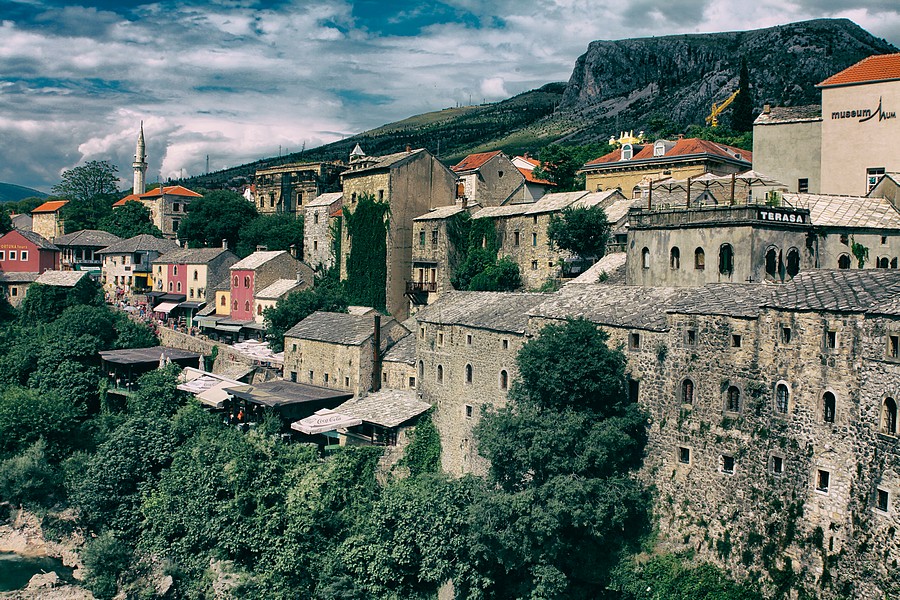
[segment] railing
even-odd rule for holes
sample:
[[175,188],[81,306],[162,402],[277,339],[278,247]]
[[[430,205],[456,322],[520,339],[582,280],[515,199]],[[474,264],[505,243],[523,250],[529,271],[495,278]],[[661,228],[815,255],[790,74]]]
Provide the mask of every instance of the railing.
[[437,282],[422,282],[408,281],[406,284],[406,293],[412,293],[435,292],[437,291]]

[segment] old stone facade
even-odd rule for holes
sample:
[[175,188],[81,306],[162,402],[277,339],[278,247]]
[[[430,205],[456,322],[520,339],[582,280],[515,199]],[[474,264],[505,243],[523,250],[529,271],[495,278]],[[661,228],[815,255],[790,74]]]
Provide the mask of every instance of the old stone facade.
[[340,174],[348,168],[341,163],[292,163],[264,169],[258,170],[255,177],[255,199],[258,211],[262,214],[287,213],[294,215],[303,215],[305,206],[321,194],[338,191],[340,187]]
[[[790,192],[800,192],[819,193],[821,189],[821,145],[822,119],[820,106],[781,107],[771,107],[768,104],[754,122],[753,141],[754,169],[769,176],[785,185]],[[791,148],[790,152],[786,153],[785,148]]]
[[460,186],[457,195],[464,198],[470,203],[477,203],[483,206],[497,206],[512,202],[523,202],[526,197],[525,186],[526,182],[525,177],[505,154],[499,150],[469,155],[451,168],[459,178]]
[[413,240],[411,273],[406,285],[406,292],[411,302],[410,309],[414,313],[419,306],[433,303],[442,294],[452,289],[451,281],[454,255],[460,250],[454,243],[450,230],[458,220],[466,216],[462,214],[468,209],[460,203],[451,206],[441,207],[413,219]]
[[181,222],[185,218],[189,205],[194,199],[202,197],[199,193],[179,185],[156,188],[137,197],[150,210],[151,220],[160,230],[167,239],[177,239],[177,232]]
[[304,243],[303,254],[305,262],[315,268],[329,269],[335,264],[334,247],[334,234],[337,230],[342,198],[342,192],[335,192],[320,195],[306,205],[304,221]]
[[48,201],[35,208],[31,213],[32,219],[32,224],[31,231],[51,241],[55,238],[63,235],[65,231],[65,222],[61,217],[60,212],[68,201],[66,200],[60,200],[56,201]]

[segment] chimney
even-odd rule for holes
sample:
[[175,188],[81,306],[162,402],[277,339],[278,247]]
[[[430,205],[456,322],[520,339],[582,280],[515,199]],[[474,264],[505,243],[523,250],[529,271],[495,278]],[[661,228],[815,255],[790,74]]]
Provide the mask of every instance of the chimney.
[[770,114],[771,110],[771,105],[767,103],[765,103],[763,109],[763,114],[767,114],[766,115]]
[[302,275],[300,270],[298,269],[296,272],[296,281],[299,282],[297,283],[302,282]]
[[222,249],[227,250],[228,248],[228,246],[227,239],[223,238],[222,241]]
[[380,347],[381,343],[381,315],[375,313],[374,320],[373,345],[373,359],[372,380],[371,391],[375,392],[380,391],[382,374],[382,360]]
[[[298,259],[297,252],[297,248],[296,244],[291,244],[289,247],[289,251],[291,256],[296,259]],[[299,271],[298,273],[298,281],[299,279]]]
[[256,247],[256,251],[259,252],[267,251],[267,246],[265,245],[259,245]]
[[407,153],[411,152],[411,147],[408,145],[406,145],[405,150]]

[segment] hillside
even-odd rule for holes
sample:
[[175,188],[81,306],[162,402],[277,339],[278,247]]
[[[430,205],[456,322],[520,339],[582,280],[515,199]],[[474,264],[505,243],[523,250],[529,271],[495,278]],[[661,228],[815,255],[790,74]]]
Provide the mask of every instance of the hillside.
[[25,198],[31,197],[46,198],[47,194],[34,189],[14,184],[4,183],[0,182],[0,203],[5,202],[17,202]]
[[[671,126],[676,130],[703,124],[712,102],[723,100],[737,88],[741,59],[748,61],[755,110],[760,111],[764,103],[798,105],[819,102],[816,83],[872,54],[898,52],[897,48],[845,19],[821,19],[750,31],[685,35],[592,42],[585,53],[577,59],[568,84],[553,83],[494,104],[449,109],[418,115],[298,154],[270,158],[183,181],[188,186],[213,188],[250,181],[257,168],[296,161],[346,160],[356,142],[371,156],[404,150],[406,146],[427,148],[449,165],[470,153],[499,148],[510,154],[528,152],[534,154],[552,142],[584,143],[603,142],[621,130],[648,131]],[[722,123],[730,122],[726,112]]]

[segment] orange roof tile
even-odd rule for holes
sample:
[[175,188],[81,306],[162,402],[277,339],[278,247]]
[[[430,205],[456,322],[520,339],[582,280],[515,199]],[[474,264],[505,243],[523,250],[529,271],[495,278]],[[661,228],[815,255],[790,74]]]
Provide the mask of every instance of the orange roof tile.
[[532,170],[519,167],[517,167],[520,173],[524,176],[526,181],[530,183],[540,184],[545,185],[555,186],[556,184],[547,180],[538,178],[534,176]]
[[[654,144],[648,144],[641,146],[634,145],[634,150],[641,149],[633,155],[631,160],[656,159],[662,161],[676,157],[699,154],[706,154],[734,159],[736,154],[740,154],[740,160],[752,163],[752,152],[742,149],[697,138],[686,138],[677,141],[673,147],[662,157],[653,157]],[[584,167],[589,167],[621,162],[626,163],[630,161],[621,161],[621,149],[617,149],[609,153],[586,163]]]
[[57,201],[48,201],[42,204],[30,212],[34,213],[50,213],[55,212],[62,208],[69,201],[65,200],[61,200]]
[[169,186],[161,188],[156,188],[140,195],[141,198],[149,198],[162,196],[162,194],[189,197],[201,197],[202,195],[189,189],[179,185],[174,186]]
[[460,162],[451,168],[455,172],[478,169],[495,156],[500,155],[500,150],[490,152],[471,154],[466,157]]
[[114,207],[118,207],[123,206],[126,202],[131,201],[140,201],[140,196],[136,194],[129,194],[129,195],[119,200],[112,205]]
[[817,87],[826,87],[858,84],[882,81],[896,80],[900,79],[900,53],[870,56],[819,83]]
[[516,158],[523,160],[531,164],[536,167],[540,165],[540,161],[537,160],[528,156],[517,156]]

